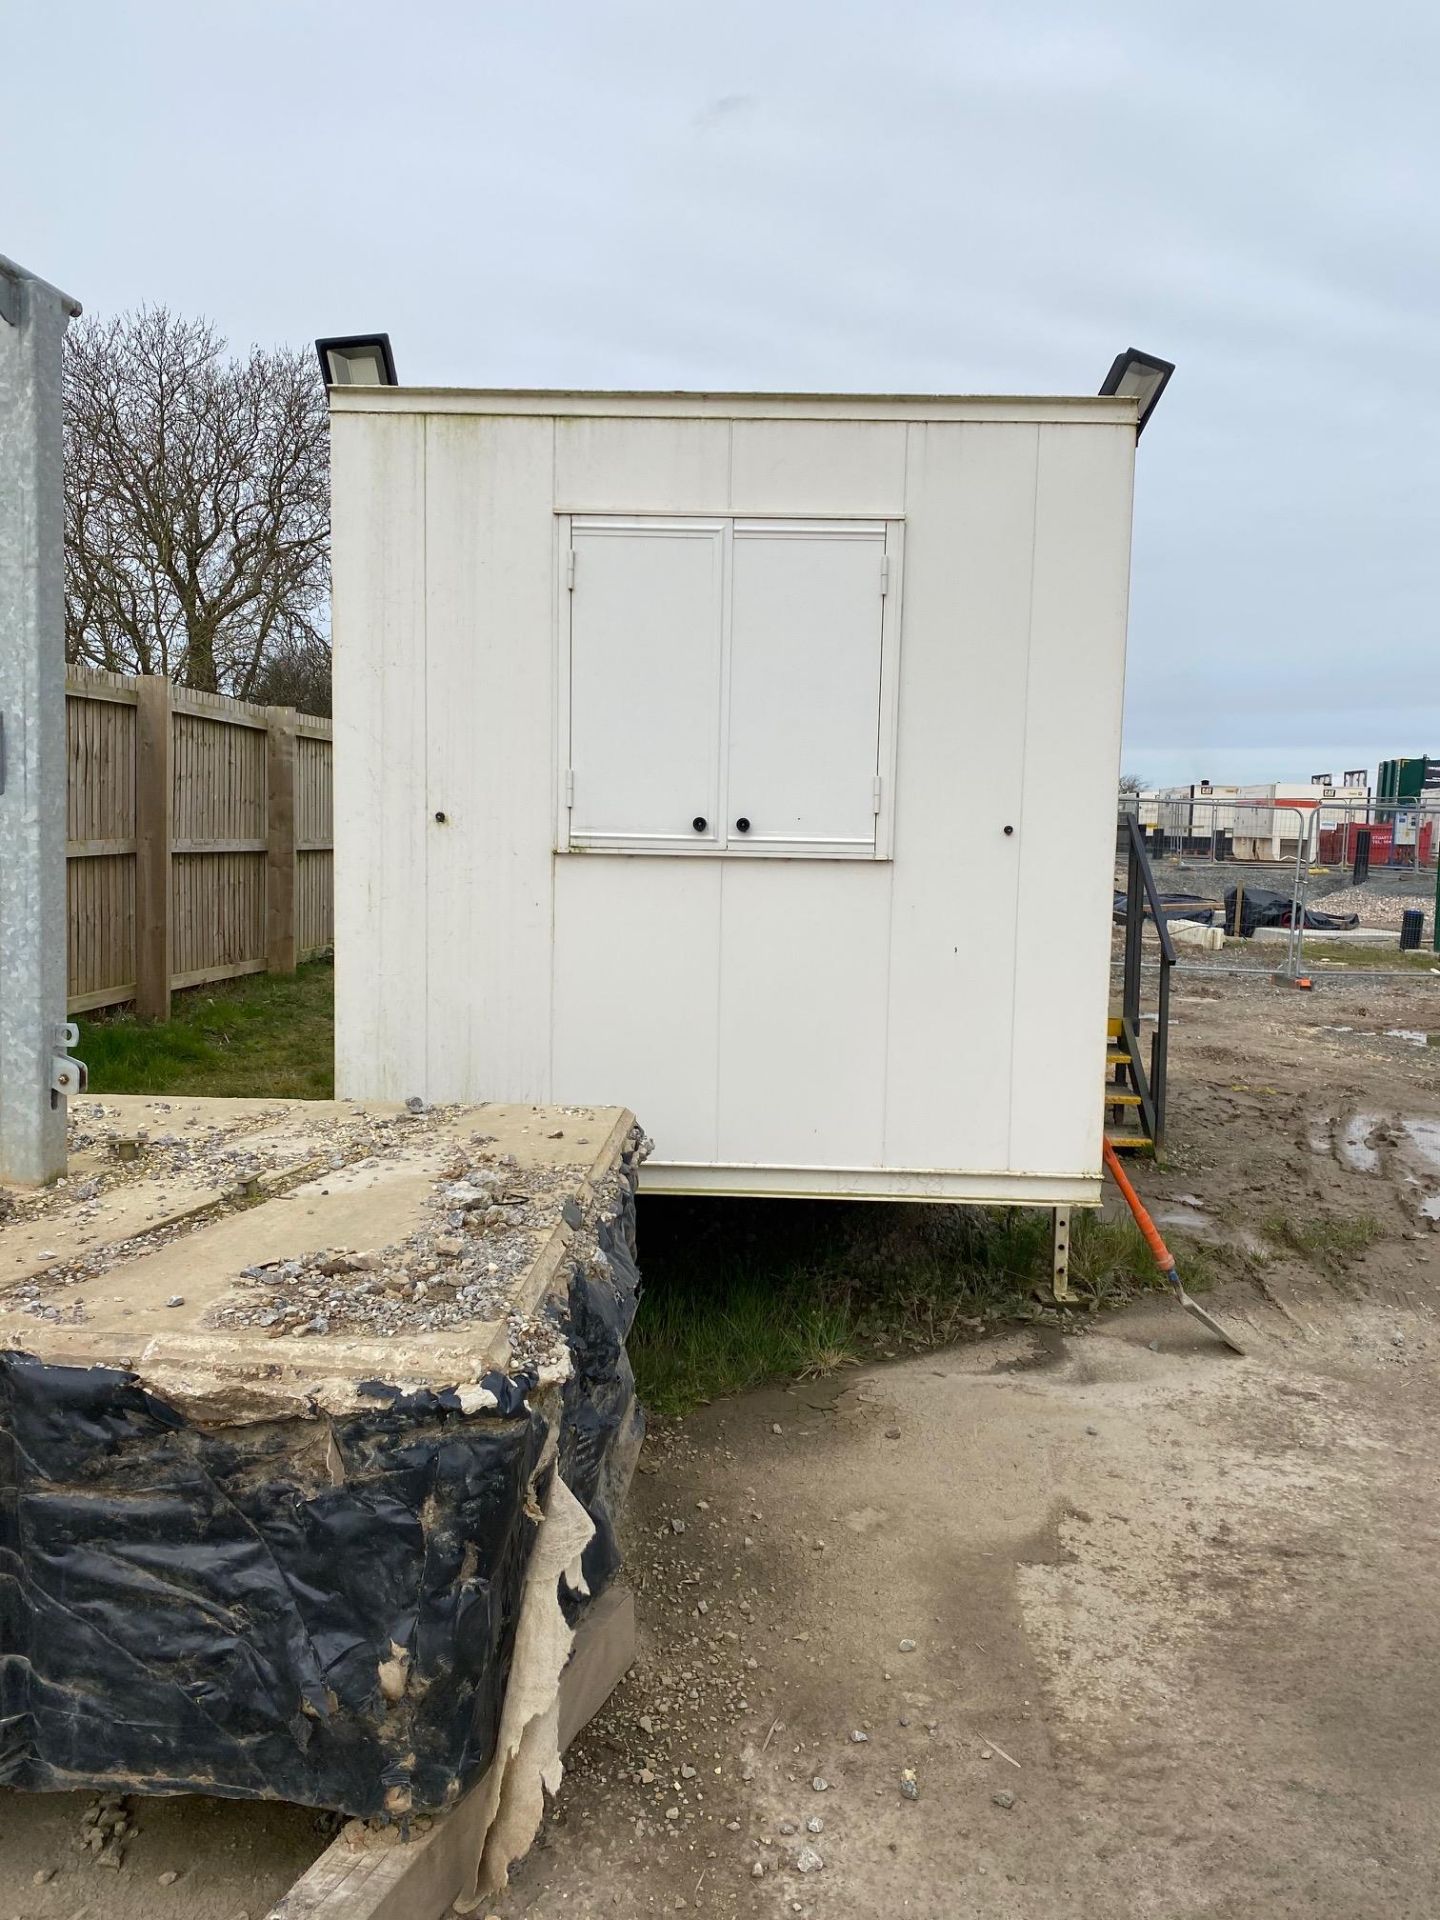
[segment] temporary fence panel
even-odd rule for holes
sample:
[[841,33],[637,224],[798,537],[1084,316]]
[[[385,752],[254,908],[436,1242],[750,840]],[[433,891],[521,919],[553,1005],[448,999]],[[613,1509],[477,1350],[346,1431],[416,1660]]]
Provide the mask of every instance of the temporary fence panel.
[[[1317,787],[1314,799],[1213,800],[1181,794],[1150,796],[1153,825],[1138,816],[1161,888],[1171,895],[1193,894],[1199,911],[1209,910],[1227,937],[1237,934],[1236,920],[1253,925],[1258,901],[1268,913],[1284,902],[1284,917],[1259,923],[1286,928],[1283,959],[1278,965],[1226,966],[1218,971],[1266,973],[1303,971],[1306,944],[1338,939],[1352,945],[1394,946],[1407,912],[1419,912],[1430,941],[1434,939],[1440,824],[1440,806],[1356,798],[1328,787]],[[1122,801],[1115,885],[1121,889],[1124,817],[1138,810]],[[1218,824],[1228,814],[1233,831]],[[1170,831],[1158,824],[1168,812]]]
[[76,1012],[133,1000],[146,1017],[166,1017],[171,989],[263,970],[292,970],[297,960],[325,950],[333,939],[332,889],[331,724],[329,720],[178,688],[159,676],[135,677],[73,665],[67,675],[68,796],[67,837],[69,1011]]

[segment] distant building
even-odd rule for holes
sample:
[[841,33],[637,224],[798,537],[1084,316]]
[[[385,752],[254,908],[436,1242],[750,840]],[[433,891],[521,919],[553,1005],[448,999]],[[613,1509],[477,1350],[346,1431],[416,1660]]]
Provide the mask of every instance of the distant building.
[[1375,796],[1379,802],[1403,803],[1409,801],[1432,806],[1440,806],[1440,757],[1421,755],[1393,759],[1380,762]]
[[1169,853],[1191,853],[1206,857],[1280,861],[1294,859],[1303,839],[1307,860],[1318,858],[1320,833],[1369,817],[1370,792],[1366,770],[1346,772],[1340,783],[1328,775],[1314,776],[1311,781],[1229,784],[1206,781],[1151,789],[1138,796],[1138,818],[1158,847]]
[[1319,859],[1321,832],[1344,826],[1348,820],[1368,818],[1370,791],[1364,769],[1337,784],[1320,775],[1309,782],[1277,782],[1246,785],[1239,790],[1247,804],[1237,809],[1232,835],[1234,857],[1250,860],[1290,861],[1302,850],[1307,863]]

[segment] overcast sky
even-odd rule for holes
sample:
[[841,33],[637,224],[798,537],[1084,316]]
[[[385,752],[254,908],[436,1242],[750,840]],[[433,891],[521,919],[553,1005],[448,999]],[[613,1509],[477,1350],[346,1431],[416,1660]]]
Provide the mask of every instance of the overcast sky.
[[151,301],[212,317],[238,343],[304,343],[321,333],[388,328],[403,380],[425,383],[1032,392],[1093,392],[1116,350],[1132,344],[1175,360],[1179,369],[1140,447],[1125,766],[1149,779],[1301,778],[1440,747],[1440,9],[1433,1],[1235,0],[930,0],[924,4],[726,0],[369,4],[0,0],[0,248],[104,314]]

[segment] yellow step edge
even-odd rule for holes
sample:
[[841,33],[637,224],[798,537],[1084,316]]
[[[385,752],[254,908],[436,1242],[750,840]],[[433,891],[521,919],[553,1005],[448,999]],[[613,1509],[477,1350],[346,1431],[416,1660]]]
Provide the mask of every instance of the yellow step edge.
[[1122,1032],[1122,1019],[1117,1016],[1112,1016],[1107,1019],[1107,1038],[1117,1038]]
[[1152,1137],[1143,1135],[1125,1135],[1107,1132],[1106,1137],[1113,1148],[1118,1149],[1148,1148],[1154,1145]]
[[1141,1105],[1141,1097],[1138,1093],[1131,1091],[1106,1090],[1103,1103],[1107,1106],[1118,1106],[1137,1107]]
[[1128,1066],[1132,1064],[1132,1056],[1125,1052],[1107,1051],[1105,1058],[1107,1066]]

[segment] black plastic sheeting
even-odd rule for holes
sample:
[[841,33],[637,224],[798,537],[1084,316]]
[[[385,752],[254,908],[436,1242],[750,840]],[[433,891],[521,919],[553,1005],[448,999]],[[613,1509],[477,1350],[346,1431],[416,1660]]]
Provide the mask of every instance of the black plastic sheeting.
[[[1291,927],[1294,923],[1295,904],[1291,894],[1268,889],[1246,887],[1241,904],[1240,936],[1249,938],[1258,927]],[[1330,914],[1307,905],[1303,910],[1305,930],[1340,930],[1356,928],[1360,923],[1358,914]],[[1234,928],[1236,889],[1226,891],[1224,926],[1228,932]]]
[[[537,1529],[526,1500],[547,1436],[546,1418],[530,1404],[533,1377],[486,1376],[499,1409],[465,1415],[453,1389],[407,1395],[366,1383],[386,1404],[349,1415],[209,1429],[195,1426],[121,1370],[56,1366],[15,1351],[0,1352],[0,1784],[36,1790],[88,1786],[288,1799],[361,1816],[438,1809],[480,1775],[494,1753],[525,1573]],[[604,1261],[574,1266],[562,1318],[576,1366],[563,1390],[557,1467],[597,1525],[583,1568],[596,1594],[620,1564],[614,1527],[640,1434],[625,1343],[638,1295],[633,1184],[622,1181],[619,1211],[598,1225]]]
[[[1159,895],[1163,916],[1167,920],[1174,918],[1183,919],[1206,925],[1212,924],[1217,910],[1214,901],[1208,902],[1197,895],[1168,893]],[[1112,918],[1117,924],[1125,921],[1128,909],[1126,891],[1116,891],[1113,897]],[[1153,919],[1154,915],[1147,903],[1145,917]]]

